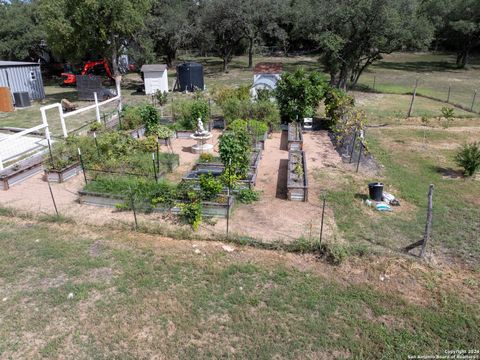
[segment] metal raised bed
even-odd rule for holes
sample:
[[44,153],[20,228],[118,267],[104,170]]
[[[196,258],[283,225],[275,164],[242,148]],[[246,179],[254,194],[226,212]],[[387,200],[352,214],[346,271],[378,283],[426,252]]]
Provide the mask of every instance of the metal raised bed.
[[[308,202],[308,180],[306,160],[304,151],[295,150],[291,150],[288,157],[287,184],[287,194],[288,200],[293,201],[297,201]],[[299,177],[295,170],[296,164],[300,164],[303,174]]]

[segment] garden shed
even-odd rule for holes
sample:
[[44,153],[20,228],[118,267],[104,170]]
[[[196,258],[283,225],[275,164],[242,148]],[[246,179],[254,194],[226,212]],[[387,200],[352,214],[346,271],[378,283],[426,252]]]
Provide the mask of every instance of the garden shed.
[[167,65],[163,64],[146,64],[142,66],[141,71],[143,72],[144,78],[145,93],[149,95],[155,93],[159,90],[163,92],[168,92],[168,82]]
[[32,100],[40,100],[45,98],[45,94],[41,72],[40,63],[30,62],[4,61],[0,60],[0,87],[8,87],[16,99],[15,93],[28,93],[28,97]]
[[283,64],[279,63],[269,63],[263,62],[257,64],[254,69],[253,85],[251,89],[251,96],[256,98],[257,89],[263,89],[274,90],[277,82],[280,78],[283,70]]

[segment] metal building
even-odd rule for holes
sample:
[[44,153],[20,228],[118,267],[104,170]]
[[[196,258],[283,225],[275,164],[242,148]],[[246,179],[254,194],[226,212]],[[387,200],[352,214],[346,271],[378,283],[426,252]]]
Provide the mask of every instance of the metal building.
[[12,94],[17,93],[28,92],[29,96],[31,100],[40,100],[45,98],[45,95],[41,71],[39,63],[29,62],[5,61],[0,61],[0,87],[9,87]]

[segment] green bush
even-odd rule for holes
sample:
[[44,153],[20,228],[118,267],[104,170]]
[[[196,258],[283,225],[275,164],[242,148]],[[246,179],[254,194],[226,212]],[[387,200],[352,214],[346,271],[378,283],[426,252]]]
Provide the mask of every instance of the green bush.
[[192,226],[193,230],[197,230],[202,220],[202,206],[200,201],[196,201],[188,203],[179,203],[180,211],[180,216],[184,221]]
[[354,105],[354,99],[343,91],[339,89],[333,87],[329,87],[326,92],[324,101],[325,105],[325,115],[328,120],[328,124],[330,128],[333,128],[339,121],[343,119],[346,114],[353,109]]
[[465,144],[456,155],[455,158],[457,165],[463,167],[465,176],[473,176],[480,168],[480,142],[474,142],[469,144]]
[[305,117],[313,117],[320,102],[324,95],[326,87],[326,83],[321,74],[315,71],[308,74],[302,69],[298,69],[293,73],[286,72],[282,74],[281,78],[277,83],[275,94],[279,106],[282,119],[287,122],[298,120],[299,121]]
[[221,160],[225,167],[231,169],[233,175],[243,178],[247,175],[250,166],[251,154],[251,138],[247,132],[240,129],[236,131],[228,131],[222,134],[219,140],[219,149]]
[[138,128],[143,125],[143,121],[141,112],[141,108],[138,106],[131,106],[125,105],[122,110],[121,118],[122,116],[121,125],[121,130],[133,130]]
[[254,190],[248,189],[242,189],[237,192],[235,196],[235,197],[240,203],[249,204],[258,201],[260,196],[258,192]]
[[140,112],[143,124],[145,125],[145,129],[147,134],[152,132],[155,127],[159,124],[160,119],[159,114],[156,108],[150,104],[145,104],[140,108]]
[[152,126],[147,133],[147,135],[153,135],[159,138],[160,139],[166,139],[171,137],[175,134],[173,130],[166,126],[164,125],[158,124],[153,126]]
[[200,176],[199,181],[203,200],[212,200],[222,191],[223,187],[222,183],[211,174],[204,174]]
[[167,104],[168,100],[168,92],[160,91],[162,90],[157,90],[155,93],[155,97],[158,102],[160,106],[163,106]]
[[199,162],[202,163],[209,163],[213,162],[214,158],[214,155],[210,153],[201,153],[199,157]]
[[222,87],[213,89],[212,94],[213,100],[214,98],[215,103],[221,107],[223,107],[225,103],[233,99],[240,101],[245,101],[250,100],[250,85],[244,85],[235,88],[231,87]]
[[208,123],[210,119],[210,114],[208,102],[204,98],[200,98],[193,100],[188,100],[175,103],[175,112],[177,120],[177,130],[195,130],[197,127],[197,122],[198,118],[201,118],[204,124]]
[[275,92],[271,90],[266,88],[260,88],[256,90],[257,101],[270,101],[270,98],[273,97],[274,93]]
[[277,103],[269,100],[258,100],[258,101],[251,103],[251,107],[250,114],[252,118],[256,119],[265,123],[273,129],[277,128],[280,123],[280,114],[279,109]]
[[264,134],[268,131],[268,124],[255,120],[245,120],[237,119],[232,122],[228,125],[228,129],[234,131],[244,131],[248,133],[253,137],[257,138],[263,138]]

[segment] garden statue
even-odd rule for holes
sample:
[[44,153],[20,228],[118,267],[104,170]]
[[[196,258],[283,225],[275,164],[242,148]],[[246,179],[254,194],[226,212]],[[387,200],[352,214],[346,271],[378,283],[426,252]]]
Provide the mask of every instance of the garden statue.
[[212,144],[207,143],[208,140],[212,138],[212,134],[208,131],[205,130],[202,120],[198,117],[197,124],[197,128],[194,134],[189,137],[196,140],[197,144],[193,145],[191,149],[193,153],[199,154],[200,153],[211,152],[213,148]]

